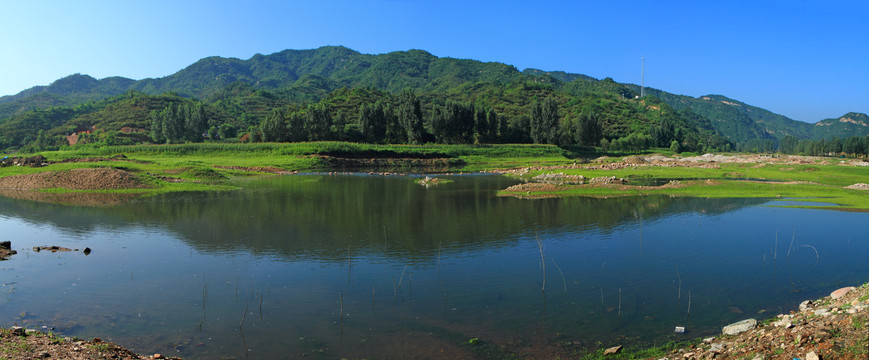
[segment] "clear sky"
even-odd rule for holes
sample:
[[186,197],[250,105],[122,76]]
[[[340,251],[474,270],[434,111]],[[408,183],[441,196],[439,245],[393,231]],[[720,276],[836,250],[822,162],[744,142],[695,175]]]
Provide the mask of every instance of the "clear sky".
[[167,76],[206,56],[249,58],[257,53],[268,54],[287,49],[308,49],[328,45],[342,45],[364,53],[375,54],[420,48],[438,56],[502,62],[523,69],[559,70],[630,83],[640,84],[640,58],[645,57],[645,86],[691,96],[720,94],[802,121],[813,122],[851,112],[869,112],[869,2],[861,0],[807,1],[803,0],[719,1],[475,1],[429,0],[195,1],[191,0],[97,1],[0,0],[0,95],[8,95],[79,72],[98,78],[121,76],[137,79]]

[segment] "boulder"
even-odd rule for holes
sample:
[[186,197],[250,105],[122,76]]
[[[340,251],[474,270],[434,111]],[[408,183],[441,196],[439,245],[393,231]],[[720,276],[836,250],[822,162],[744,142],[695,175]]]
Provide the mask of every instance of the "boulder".
[[0,241],[0,249],[12,250],[11,249],[11,241]]
[[723,328],[723,333],[727,335],[735,335],[755,328],[757,323],[757,322],[754,318],[744,320],[728,325]]
[[846,288],[841,288],[832,292],[830,296],[834,300],[838,299],[844,296],[852,290],[853,290],[857,289],[854,287],[844,287]]

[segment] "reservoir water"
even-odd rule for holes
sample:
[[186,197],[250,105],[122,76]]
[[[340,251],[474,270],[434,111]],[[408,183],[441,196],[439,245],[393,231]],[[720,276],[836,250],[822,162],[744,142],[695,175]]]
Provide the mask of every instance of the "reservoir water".
[[[665,197],[581,198],[527,200],[496,196],[496,192],[517,182],[511,178],[479,175],[443,176],[455,181],[427,188],[404,176],[308,175],[237,179],[242,191],[164,194],[103,207],[52,204],[29,199],[0,198],[0,240],[11,240],[18,254],[0,264],[0,325],[50,329],[62,335],[110,340],[143,354],[160,353],[192,359],[231,358],[473,358],[511,354],[533,357],[563,357],[602,346],[659,343],[718,334],[723,325],[747,318],[763,319],[795,308],[800,301],[827,295],[834,289],[869,282],[869,213],[777,207],[788,203],[759,199],[714,199]],[[92,249],[92,253],[35,251],[31,248],[44,245]],[[686,327],[686,334],[673,333],[676,326]]]

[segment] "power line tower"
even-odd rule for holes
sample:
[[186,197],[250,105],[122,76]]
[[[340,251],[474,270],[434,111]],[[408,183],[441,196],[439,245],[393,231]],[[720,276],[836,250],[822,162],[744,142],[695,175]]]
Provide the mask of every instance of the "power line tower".
[[644,97],[645,96],[644,87],[644,57],[641,57],[641,93],[640,97]]

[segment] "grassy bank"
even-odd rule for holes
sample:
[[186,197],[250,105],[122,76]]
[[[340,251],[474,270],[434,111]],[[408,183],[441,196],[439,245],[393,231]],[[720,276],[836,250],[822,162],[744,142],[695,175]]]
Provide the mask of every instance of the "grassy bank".
[[[171,191],[206,191],[231,189],[219,183],[228,177],[267,173],[302,171],[334,171],[336,166],[327,159],[370,159],[381,160],[377,166],[385,166],[381,171],[425,171],[414,167],[431,159],[444,159],[450,171],[467,172],[532,164],[556,165],[570,162],[565,151],[553,145],[383,145],[336,142],[316,142],[312,143],[276,143],[232,144],[210,143],[167,145],[84,147],[68,150],[17,155],[21,157],[43,155],[49,164],[43,167],[13,166],[0,168],[0,177],[50,171],[67,171],[80,168],[111,167],[128,171],[138,175],[152,189],[140,190],[115,190],[99,192],[126,192],[155,193]],[[63,192],[63,189],[50,189],[54,192]],[[121,159],[113,158],[123,154]]]
[[[771,161],[736,163],[718,163],[713,166],[614,166],[574,165],[578,159],[596,157],[597,153],[585,153],[549,145],[384,145],[337,142],[314,142],[310,143],[266,143],[244,144],[215,143],[90,147],[40,153],[50,164],[43,167],[16,166],[0,168],[0,177],[47,171],[66,171],[77,168],[98,167],[113,167],[135,173],[152,188],[144,190],[113,190],[109,192],[157,193],[171,191],[207,191],[232,189],[221,184],[227,177],[277,172],[352,171],[429,172],[434,171],[467,172],[501,169],[525,168],[516,175],[529,179],[544,173],[562,173],[566,175],[581,175],[587,178],[610,176],[629,180],[626,186],[563,185],[546,189],[532,189],[519,192],[501,191],[502,195],[532,197],[595,196],[603,197],[660,194],[676,196],[711,197],[805,198],[816,207],[830,207],[822,203],[838,204],[837,209],[869,210],[869,198],[866,191],[846,189],[851,184],[869,182],[869,166],[842,166],[839,159],[817,158],[795,164],[778,163]],[[632,186],[650,179],[672,179],[678,181],[678,186]],[[352,167],[339,166],[342,160],[352,160]],[[607,162],[614,163],[621,160],[614,157]],[[123,154],[123,159],[109,159]],[[77,159],[89,161],[66,162]],[[61,193],[65,189],[51,189]]]

